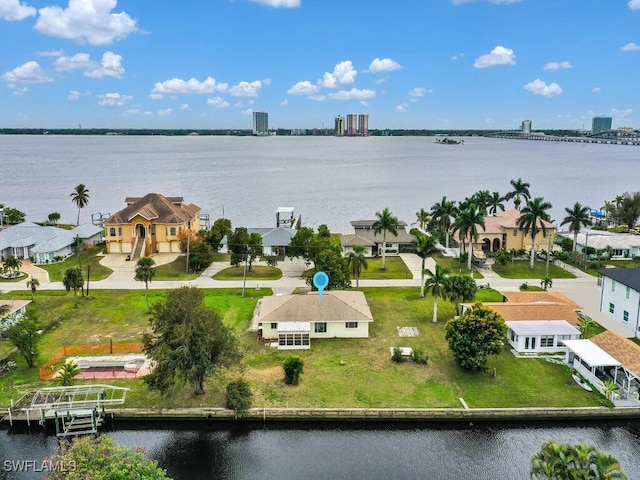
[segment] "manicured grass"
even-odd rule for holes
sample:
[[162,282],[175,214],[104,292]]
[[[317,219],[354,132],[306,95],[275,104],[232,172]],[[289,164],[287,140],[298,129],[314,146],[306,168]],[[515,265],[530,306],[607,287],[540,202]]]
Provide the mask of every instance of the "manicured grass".
[[[282,278],[282,273],[280,269],[268,266],[254,265],[251,271],[247,270],[246,278],[252,280],[276,280]],[[244,276],[244,267],[228,267],[214,275],[213,278],[217,280],[242,280]]]
[[475,301],[486,302],[503,302],[503,294],[496,290],[489,288],[487,289],[480,289],[476,291]]
[[595,268],[591,268],[591,266],[595,262],[591,261],[587,261],[587,267],[584,266],[584,262],[580,261],[574,262],[567,262],[567,264],[572,266],[586,273],[595,277],[599,277],[600,275],[597,270],[604,268],[636,268],[640,267],[640,263],[636,261],[632,260],[614,260],[601,262],[602,266]]
[[382,266],[382,258],[379,257],[367,259],[368,266],[367,270],[363,270],[359,279],[383,280],[381,279],[412,279],[413,277],[410,271],[402,259],[398,256],[387,256],[385,259],[386,270],[381,270]]
[[38,264],[37,266],[45,270],[49,273],[49,280],[55,282],[61,282],[64,276],[64,272],[68,269],[73,268],[79,268],[81,263],[83,272],[86,278],[88,264],[90,268],[91,281],[103,280],[113,273],[114,271],[100,264],[101,255],[104,251],[104,247],[88,247],[81,255],[75,254],[58,263],[46,264]]
[[[466,268],[466,264],[461,263],[457,258],[443,256],[442,253],[437,253],[432,256],[436,263],[442,267],[449,269],[451,274],[464,274],[469,275],[470,271]],[[484,278],[484,276],[476,269],[472,267],[473,274],[473,278],[478,279]]]
[[[530,269],[529,261],[508,261],[506,266],[501,266],[494,264],[492,267],[494,271],[503,278],[518,279],[536,279],[538,281],[546,276],[546,261],[534,261],[534,268]],[[549,268],[549,277],[553,279],[560,278],[576,278],[574,274],[558,267],[550,263]]]
[[217,252],[212,253],[212,262],[230,262],[231,256],[230,254],[225,254]]
[[0,276],[0,282],[18,282],[23,280],[26,278],[27,274],[23,272],[19,272],[19,276],[12,278],[7,278]]
[[527,285],[526,289],[525,287],[524,289],[522,285],[519,288],[520,291],[533,292],[538,292],[543,291],[545,290],[541,287],[533,285]]
[[153,280],[171,281],[172,280],[192,280],[198,277],[200,273],[186,272],[186,255],[180,255],[177,259],[170,263],[155,267],[155,275]]

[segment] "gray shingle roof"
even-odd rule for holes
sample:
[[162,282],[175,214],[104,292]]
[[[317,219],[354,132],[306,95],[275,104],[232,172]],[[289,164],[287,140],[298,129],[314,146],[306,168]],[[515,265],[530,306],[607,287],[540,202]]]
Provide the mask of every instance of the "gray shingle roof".
[[8,228],[0,232],[0,250],[4,250],[11,247],[15,248],[26,247],[30,247],[30,251],[35,253],[56,252],[72,244],[74,240],[75,236],[72,231],[50,226],[41,226],[31,223],[26,222]]
[[604,269],[598,270],[598,273],[613,280],[640,292],[640,268],[613,268],[611,269]]

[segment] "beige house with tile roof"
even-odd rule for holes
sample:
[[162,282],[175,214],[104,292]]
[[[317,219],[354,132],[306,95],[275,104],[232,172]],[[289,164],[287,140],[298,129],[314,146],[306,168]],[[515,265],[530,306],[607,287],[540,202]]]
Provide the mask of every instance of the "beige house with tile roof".
[[369,324],[374,321],[369,306],[363,293],[358,291],[337,291],[325,291],[321,299],[316,291],[306,294],[263,297],[256,307],[252,324],[253,331],[258,331],[261,339],[277,340],[278,349],[310,349],[310,338],[369,338]]
[[354,229],[355,234],[345,234],[341,235],[341,243],[343,256],[347,256],[349,252],[353,251],[353,245],[357,244],[364,245],[367,249],[367,256],[374,256],[381,255],[384,247],[386,255],[396,255],[402,252],[410,250],[414,240],[413,236],[406,231],[407,224],[403,221],[398,221],[397,228],[397,236],[387,232],[386,237],[386,245],[383,245],[383,233],[376,234],[373,227],[376,220],[356,220],[350,222]]
[[107,249],[107,253],[123,253],[130,254],[132,260],[155,253],[180,253],[180,240],[187,231],[198,232],[200,228],[200,207],[184,203],[183,197],[166,197],[160,194],[150,193],[142,197],[129,197],[125,199],[126,207],[112,215],[104,222]]

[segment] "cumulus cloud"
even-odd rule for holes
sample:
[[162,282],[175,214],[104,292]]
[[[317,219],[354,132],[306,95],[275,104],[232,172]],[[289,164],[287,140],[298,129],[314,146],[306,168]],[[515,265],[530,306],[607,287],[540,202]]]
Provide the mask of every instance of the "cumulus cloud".
[[456,61],[464,57],[464,53],[458,53],[460,54],[453,55],[451,58],[452,61]]
[[369,106],[369,103],[366,101],[362,100],[361,102],[360,100],[360,104],[366,108],[370,107]]
[[209,105],[219,109],[223,109],[227,108],[231,105],[222,98],[218,96],[219,97],[211,98],[207,99],[207,105]]
[[93,67],[96,64],[90,59],[90,55],[87,53],[79,53],[70,57],[68,56],[61,56],[54,61],[53,65],[56,71],[62,71],[85,70]]
[[157,111],[157,115],[160,116],[167,116],[171,115],[172,111],[172,108],[167,108],[165,109],[161,109]]
[[313,84],[309,81],[301,81],[296,83],[293,87],[288,90],[287,93],[293,95],[308,95],[315,94],[318,89],[317,85]]
[[543,69],[546,70],[551,70],[568,69],[572,68],[572,66],[569,61],[564,61],[562,62],[548,62],[548,63],[544,65]]
[[71,90],[66,98],[71,101],[75,101],[84,96],[88,96],[92,95],[90,91],[81,92],[77,90]]
[[57,6],[46,7],[39,9],[39,16],[34,29],[45,35],[76,41],[81,44],[88,43],[94,45],[105,45],[126,37],[137,30],[137,22],[124,12],[115,13],[111,12],[117,6],[117,0],[69,0],[68,8],[64,9]]
[[640,51],[640,45],[637,44],[633,42],[630,42],[620,48],[620,50],[625,51]]
[[48,51],[43,51],[37,52],[37,55],[43,57],[59,57],[65,54],[63,50],[46,50]]
[[601,92],[601,88],[599,87],[595,87],[592,89],[592,93],[599,93]]
[[346,100],[365,100],[370,99],[375,97],[375,91],[368,89],[362,89],[352,88],[350,91],[343,90],[333,93],[328,94],[328,97],[332,99],[341,101]]
[[366,72],[375,74],[384,72],[388,72],[400,69],[402,68],[400,64],[392,59],[387,58],[381,59],[376,57],[371,63],[366,71]]
[[262,4],[270,7],[279,8],[298,8],[301,4],[301,0],[250,0],[251,2]]
[[189,94],[209,94],[217,91],[223,92],[227,90],[229,84],[223,83],[217,83],[214,78],[209,77],[202,82],[194,78],[187,80],[176,78],[171,79],[164,82],[156,82],[149,98],[158,99],[168,95]]
[[36,9],[24,3],[20,3],[19,0],[0,0],[0,18],[9,21],[19,21],[36,14]]
[[326,72],[318,82],[318,85],[323,88],[338,88],[339,86],[353,84],[357,73],[350,60],[346,60],[335,65],[334,69],[332,73]]
[[613,117],[620,118],[624,118],[629,116],[633,113],[633,109],[629,108],[623,110],[619,110],[615,108],[611,110],[610,115]]
[[421,97],[425,96],[428,92],[426,88],[420,87],[414,87],[408,94],[409,97],[414,98]]
[[127,115],[136,115],[149,116],[153,115],[152,112],[139,109],[135,109],[131,108],[133,109],[127,109],[125,113]]
[[229,94],[236,97],[257,97],[262,86],[262,82],[259,80],[257,80],[252,82],[242,81],[239,84],[229,88]]
[[13,95],[16,96],[21,96],[27,93],[28,91],[28,87],[22,87],[13,90]]
[[396,106],[395,111],[398,112],[402,113],[408,111],[409,107],[409,104],[405,102],[402,103]]
[[475,60],[474,65],[475,68],[488,68],[498,66],[511,66],[516,64],[515,59],[515,55],[513,50],[499,45],[494,48],[489,54],[482,55]]
[[280,104],[282,106],[287,106],[288,104],[288,100],[287,99],[283,100]]
[[31,84],[52,82],[55,80],[45,72],[36,61],[29,61],[22,65],[13,69],[13,70],[5,72],[2,78],[8,84],[9,88],[16,88],[16,84]]
[[308,97],[311,100],[319,102],[323,102],[326,100],[326,96],[322,95],[312,95]]
[[271,79],[267,77],[268,78],[263,79],[262,81],[262,85],[267,86],[271,85]]
[[123,77],[125,71],[121,64],[122,56],[109,51],[104,53],[99,67],[83,74],[88,77],[100,79],[105,78],[111,78],[118,79]]
[[180,110],[189,110],[189,104],[188,104],[185,103],[180,106]]
[[96,98],[100,99],[99,106],[121,106],[130,101],[133,97],[129,95],[123,95],[119,93],[113,92],[115,93],[109,93],[102,95],[97,95]]
[[630,0],[628,3],[628,7],[633,10],[640,10],[640,0]]
[[562,93],[562,88],[556,83],[550,83],[548,86],[543,80],[537,79],[531,82],[530,82],[524,86],[524,89],[528,91],[533,94],[547,97],[551,97],[559,95]]
[[241,114],[247,116],[251,116],[253,112],[253,110],[251,109],[248,109],[241,111]]

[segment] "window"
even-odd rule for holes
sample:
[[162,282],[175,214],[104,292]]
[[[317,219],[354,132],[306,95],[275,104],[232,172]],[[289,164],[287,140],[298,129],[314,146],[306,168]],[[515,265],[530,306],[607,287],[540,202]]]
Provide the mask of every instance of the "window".
[[540,339],[540,346],[541,348],[548,347],[553,347],[554,345],[554,337],[552,336],[541,336]]
[[283,334],[279,335],[278,342],[279,346],[309,346],[309,334],[297,333],[290,333],[288,334]]
[[176,229],[175,227],[171,227],[170,230],[170,236],[175,236],[176,234]]
[[625,310],[624,312],[623,310],[623,321],[626,323],[628,323],[629,319],[629,312]]
[[556,341],[556,346],[559,347],[564,346],[564,340],[569,340],[571,339],[571,335],[558,335]]
[[346,328],[349,329],[358,328],[358,322],[352,321],[350,322],[346,322]]
[[314,325],[314,332],[317,333],[326,333],[327,331],[327,323],[325,322],[315,322]]
[[516,340],[516,336],[514,332],[512,330],[511,333],[511,337],[510,335],[511,341],[515,342]]
[[122,227],[118,227],[118,236],[122,236]]
[[116,236],[116,230],[113,226],[111,229],[110,227],[110,236]]
[[614,292],[615,292],[616,283],[615,280],[612,280],[611,287],[611,291]]
[[536,337],[525,337],[525,345],[524,349],[527,350],[532,349],[532,350],[536,348]]
[[276,330],[277,329],[277,325],[279,324],[276,323],[272,323],[271,322],[270,327],[272,330]]
[[630,297],[630,291],[631,289],[628,285],[626,288],[625,298],[628,300]]
[[615,309],[615,305],[612,303],[610,303],[609,306],[609,311],[612,315],[614,313]]
[[518,229],[514,229],[513,231],[513,235],[514,237],[518,235]]
[[392,248],[393,246],[393,244],[388,242],[385,244],[385,248]]

